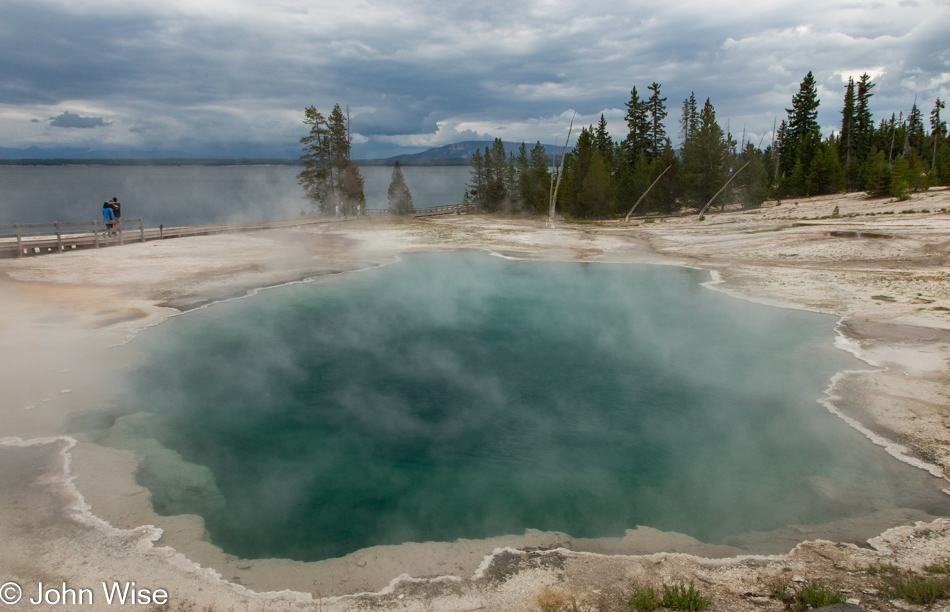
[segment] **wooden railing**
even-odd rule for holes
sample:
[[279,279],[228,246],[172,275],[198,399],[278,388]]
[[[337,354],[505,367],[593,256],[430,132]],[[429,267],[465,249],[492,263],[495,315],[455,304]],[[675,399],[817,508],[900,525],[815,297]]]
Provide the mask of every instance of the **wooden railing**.
[[145,241],[145,229],[141,218],[123,221],[57,222],[53,223],[0,225],[0,253],[9,256],[8,250],[17,258],[25,254],[36,254],[92,246],[97,247],[113,244],[123,244],[128,240]]
[[414,216],[418,217],[448,214],[462,214],[467,211],[467,206],[463,204],[458,204],[456,205],[447,205],[423,208],[415,211]]
[[[141,219],[106,221],[74,222],[61,222],[41,224],[26,224],[0,225],[0,257],[20,257],[88,248],[97,248],[134,242],[192,236],[251,231],[290,227],[319,223],[328,223],[334,220],[325,218],[304,218],[297,220],[192,226],[145,228]],[[114,223],[114,228],[107,227]]]
[[[474,207],[463,204],[456,204],[454,205],[444,205],[415,209],[411,216],[418,217],[449,214],[464,214],[468,212],[474,212]],[[387,216],[391,214],[388,209],[364,209],[360,216]]]
[[[170,238],[272,229],[318,223],[330,223],[338,220],[326,217],[306,217],[296,220],[191,226],[146,228],[142,219],[103,221],[0,225],[0,257],[19,257],[88,248],[93,248]],[[419,217],[472,212],[475,208],[462,204],[422,208],[415,211],[412,216]],[[388,209],[364,209],[360,216],[386,216],[390,214]]]

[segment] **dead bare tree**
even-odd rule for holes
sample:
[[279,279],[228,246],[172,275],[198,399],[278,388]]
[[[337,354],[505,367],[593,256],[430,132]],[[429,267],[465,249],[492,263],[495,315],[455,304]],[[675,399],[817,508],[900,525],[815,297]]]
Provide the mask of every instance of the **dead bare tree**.
[[551,178],[553,187],[550,193],[548,226],[554,227],[554,222],[555,210],[557,198],[557,194],[562,177],[567,148],[572,130],[574,118],[576,117],[576,110],[572,116],[567,137],[562,151],[562,155],[560,167],[556,173],[556,181],[554,176]]
[[726,182],[706,204],[699,213],[699,216],[702,217],[706,211],[718,195],[723,192],[728,185],[752,160],[748,161],[727,180]]
[[645,192],[641,195],[625,217],[624,222],[628,222],[632,214],[637,207],[644,198],[657,183],[660,179],[674,164],[669,164],[661,173],[651,184]]
[[777,151],[775,145],[776,128],[777,122],[777,117],[774,117],[773,120],[772,141],[771,148],[771,152],[775,159],[775,167],[773,177],[773,182],[777,184],[778,180],[778,172],[779,166],[780,156]]

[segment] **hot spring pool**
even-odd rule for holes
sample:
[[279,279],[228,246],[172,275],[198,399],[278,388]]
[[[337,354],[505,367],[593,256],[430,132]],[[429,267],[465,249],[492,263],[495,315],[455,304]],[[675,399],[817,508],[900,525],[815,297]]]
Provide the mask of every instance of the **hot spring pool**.
[[233,555],[314,560],[337,557],[371,545],[517,534],[528,528],[562,531],[576,537],[618,536],[638,525],[681,532],[713,544],[736,534],[832,521],[895,507],[919,508],[933,514],[948,514],[950,497],[939,492],[928,474],[896,461],[817,403],[834,372],[865,366],[833,346],[835,318],[757,305],[700,287],[705,273],[674,267],[511,261],[480,252],[412,254],[389,266],[271,290],[175,318],[142,335],[149,359],[135,376],[135,402],[107,434],[107,439],[143,454],[137,480],[152,491],[154,508],[161,514],[195,513],[204,517],[212,541]]

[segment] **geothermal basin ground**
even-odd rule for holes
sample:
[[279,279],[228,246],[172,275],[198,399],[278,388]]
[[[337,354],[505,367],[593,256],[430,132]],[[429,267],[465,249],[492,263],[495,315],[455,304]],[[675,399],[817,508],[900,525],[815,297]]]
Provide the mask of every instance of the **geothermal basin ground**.
[[[540,609],[540,600],[578,601],[599,610],[618,609],[634,581],[694,580],[713,596],[717,609],[780,609],[784,604],[769,597],[768,582],[787,573],[835,584],[872,609],[893,609],[866,568],[883,562],[914,569],[948,560],[948,526],[940,513],[879,508],[863,516],[747,530],[729,542],[665,524],[609,534],[530,530],[522,534],[360,548],[344,556],[313,562],[283,558],[242,558],[216,546],[204,519],[196,514],[156,514],[156,495],[138,481],[144,456],[162,456],[162,445],[131,450],[101,439],[144,395],[133,374],[150,364],[145,339],[191,323],[188,316],[215,318],[216,309],[245,307],[244,301],[218,302],[298,281],[310,282],[267,291],[316,291],[351,276],[382,273],[422,251],[478,249],[516,260],[682,265],[709,271],[714,281],[701,292],[723,291],[747,301],[835,316],[839,345],[861,358],[852,372],[834,376],[825,403],[848,433],[874,441],[871,454],[939,484],[948,466],[948,387],[950,214],[901,212],[908,204],[850,195],[765,205],[762,209],[647,223],[559,224],[547,229],[540,220],[466,216],[424,221],[362,220],[249,235],[212,236],[0,262],[3,356],[1,526],[6,546],[0,554],[1,577],[25,585],[66,581],[79,587],[125,576],[139,584],[169,589],[173,609],[287,608]],[[937,211],[950,205],[947,191],[915,195],[914,208]],[[818,482],[830,496],[841,495],[843,486]],[[164,319],[205,306],[201,311],[169,322]],[[844,218],[828,218],[836,205]],[[780,490],[794,496],[796,484]]]

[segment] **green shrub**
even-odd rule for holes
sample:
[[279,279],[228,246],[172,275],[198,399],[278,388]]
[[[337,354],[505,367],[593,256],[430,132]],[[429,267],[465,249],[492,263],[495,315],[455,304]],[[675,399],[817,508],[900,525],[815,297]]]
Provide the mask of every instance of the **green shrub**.
[[809,609],[815,609],[834,604],[845,602],[846,598],[842,593],[835,591],[820,581],[812,581],[802,586],[796,595],[797,602],[793,609],[797,612],[803,612]]
[[639,612],[651,612],[660,607],[660,602],[657,596],[656,590],[650,585],[642,585],[634,582],[632,594],[627,603],[628,607]]
[[884,582],[882,590],[891,598],[904,600],[915,605],[931,605],[938,599],[950,598],[950,576],[923,577],[909,574],[905,574],[887,577]]
[[692,580],[687,588],[683,583],[671,585],[663,584],[663,597],[661,601],[661,605],[672,610],[697,611],[706,609],[710,603],[710,598],[703,596],[694,586]]

